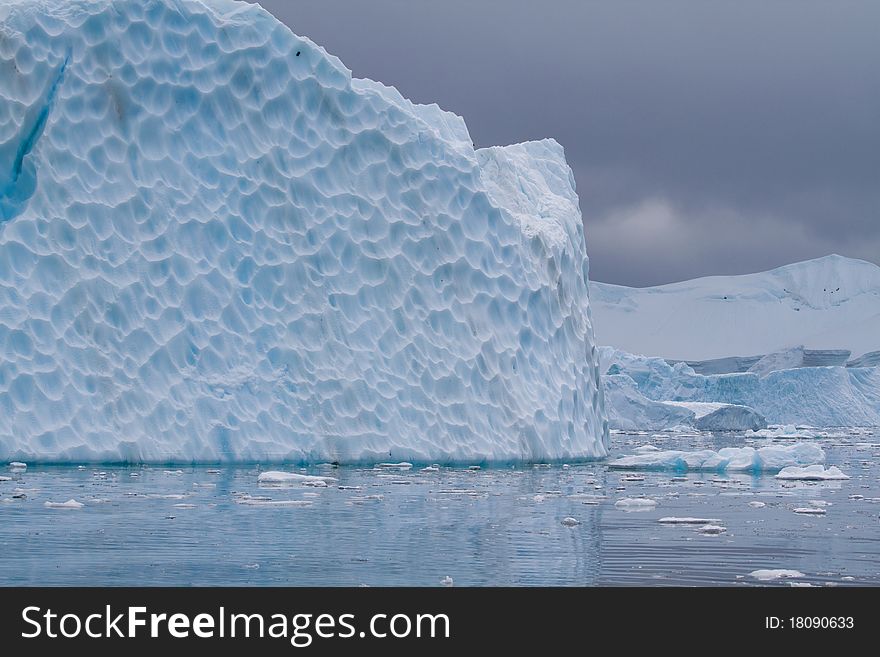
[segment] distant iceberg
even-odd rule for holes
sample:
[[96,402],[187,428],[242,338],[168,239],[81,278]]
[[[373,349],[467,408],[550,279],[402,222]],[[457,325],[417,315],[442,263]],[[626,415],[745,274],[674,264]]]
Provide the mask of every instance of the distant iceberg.
[[[750,410],[731,413],[729,419],[746,423],[753,413],[773,425],[810,425],[816,427],[857,426],[880,426],[880,368],[809,367],[772,371],[762,376],[752,372],[702,376],[683,363],[671,365],[662,358],[639,356],[604,346],[600,351],[608,417],[612,428],[626,430],[660,430],[682,425],[697,427],[697,418],[683,417],[683,412],[697,404],[713,404],[736,405]],[[723,430],[724,422],[716,425],[708,415],[701,425],[705,430]],[[744,430],[750,428],[744,424],[730,429]]]
[[225,0],[13,0],[0,7],[0,321],[0,460],[61,461],[448,461],[580,459],[604,456],[609,442],[589,306],[588,261],[574,181],[561,146],[552,140],[475,151],[462,119],[437,107],[412,104],[391,87],[353,77],[341,62],[307,39],[296,36],[259,6]]

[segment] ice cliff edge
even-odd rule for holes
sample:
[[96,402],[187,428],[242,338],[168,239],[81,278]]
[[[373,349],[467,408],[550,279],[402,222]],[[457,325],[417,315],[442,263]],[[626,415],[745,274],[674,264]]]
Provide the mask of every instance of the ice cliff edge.
[[608,436],[588,299],[588,261],[572,175],[560,146],[551,140],[475,151],[461,118],[407,101],[396,90],[368,80],[356,80],[337,59],[290,31],[259,7],[229,0],[15,0],[0,7],[0,458],[39,461],[367,461],[376,459],[457,461],[574,459],[605,456]]

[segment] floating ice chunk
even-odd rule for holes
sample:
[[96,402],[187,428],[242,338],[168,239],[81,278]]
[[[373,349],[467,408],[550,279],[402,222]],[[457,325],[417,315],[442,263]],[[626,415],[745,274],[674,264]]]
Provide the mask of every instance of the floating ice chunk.
[[568,527],[574,527],[581,524],[579,520],[575,518],[571,517],[564,517],[561,522],[562,525]]
[[390,463],[385,462],[383,463],[379,463],[375,465],[375,468],[392,469],[407,470],[412,468],[413,464],[408,462]]
[[795,513],[807,515],[825,515],[827,511],[823,508],[811,507],[798,507],[793,509]]
[[27,469],[27,464],[23,462],[13,461],[8,464],[9,468],[15,470],[22,470]]
[[248,497],[237,500],[238,504],[246,506],[261,507],[309,507],[313,505],[313,502],[309,500],[269,500],[257,498],[252,498]]
[[173,507],[179,509],[193,509],[198,507],[194,504],[184,503],[177,503],[179,504],[174,504]]
[[698,532],[702,534],[709,535],[720,535],[728,530],[724,527],[719,525],[713,524],[707,524],[698,528]]
[[666,524],[691,524],[708,525],[720,523],[721,519],[690,517],[663,517],[658,520],[659,523]]
[[799,571],[790,569],[759,569],[749,573],[749,576],[761,581],[770,581],[785,578],[800,578],[806,576]]
[[751,501],[747,504],[751,507],[756,509],[759,508],[764,508],[766,505],[766,503],[758,501]]
[[80,509],[84,507],[84,505],[72,498],[64,502],[54,502],[48,501],[43,505],[47,508],[60,509]]
[[821,465],[810,465],[812,466],[802,467],[791,466],[783,468],[776,476],[777,479],[788,480],[801,480],[810,481],[833,480],[847,480],[851,478],[844,474],[840,469],[835,466],[831,466],[826,469]]
[[440,580],[440,582],[441,586],[446,587],[452,587],[454,584],[453,578],[450,577],[450,576],[446,576]]
[[825,453],[820,447],[812,443],[798,443],[790,446],[771,445],[756,450],[750,447],[726,448],[716,451],[710,450],[684,451],[676,450],[654,451],[622,457],[608,463],[608,468],[619,469],[666,470],[689,471],[749,471],[758,472],[765,471],[774,472],[786,467],[817,464],[824,463]]
[[1,476],[0,477],[0,482],[11,481],[12,479],[11,477]]
[[422,472],[430,473],[431,472],[439,472],[440,469],[439,466],[431,465],[432,466],[428,466],[421,469]]
[[615,507],[625,511],[646,511],[654,509],[657,505],[657,501],[649,498],[624,498],[615,502]]
[[309,483],[313,485],[319,481],[325,483],[332,481],[336,481],[336,478],[322,475],[308,475],[279,471],[267,471],[260,474],[258,478],[258,483]]
[[657,447],[653,445],[647,444],[638,447],[634,449],[634,452],[641,454],[662,451]]

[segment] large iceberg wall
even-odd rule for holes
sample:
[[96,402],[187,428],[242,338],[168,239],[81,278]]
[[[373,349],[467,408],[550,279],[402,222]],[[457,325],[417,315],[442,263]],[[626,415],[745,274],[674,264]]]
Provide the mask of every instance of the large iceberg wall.
[[169,461],[332,460],[533,460],[600,457],[606,453],[608,438],[588,301],[588,262],[573,180],[560,146],[552,141],[475,152],[462,119],[437,107],[414,105],[389,86],[352,78],[349,69],[310,41],[295,35],[259,7],[225,0],[13,0],[0,10],[0,459]]

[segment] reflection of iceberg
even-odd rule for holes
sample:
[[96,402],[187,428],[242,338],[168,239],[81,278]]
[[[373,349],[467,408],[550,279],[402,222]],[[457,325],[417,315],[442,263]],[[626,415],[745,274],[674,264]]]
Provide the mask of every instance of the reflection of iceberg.
[[349,70],[310,41],[296,36],[259,7],[223,0],[48,0],[31,4],[17,0],[1,7],[0,146],[0,458],[25,457],[35,460],[231,461],[236,460],[532,460],[604,456],[608,441],[588,304],[588,264],[573,178],[560,146],[553,140],[474,151],[463,120],[434,106],[415,106],[390,87],[352,78]]

